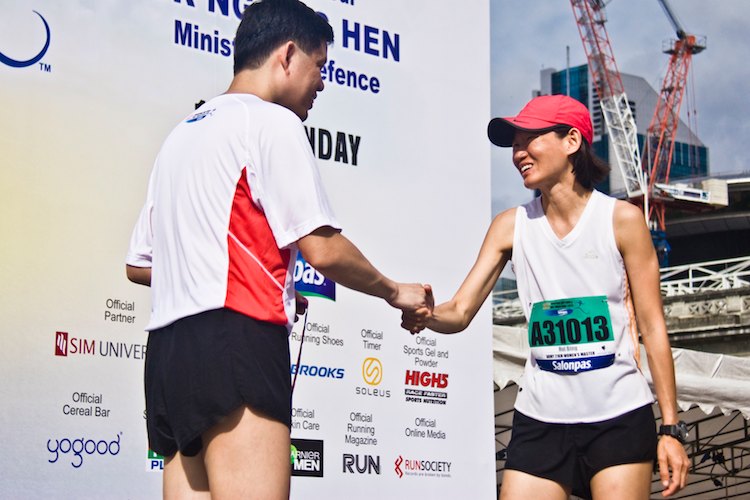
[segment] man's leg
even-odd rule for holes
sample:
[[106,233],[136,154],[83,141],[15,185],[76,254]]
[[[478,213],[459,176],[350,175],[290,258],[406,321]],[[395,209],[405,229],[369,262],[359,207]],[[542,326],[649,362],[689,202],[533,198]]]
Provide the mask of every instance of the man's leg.
[[554,481],[529,474],[516,470],[506,469],[503,474],[503,479],[501,487],[501,500],[524,500],[528,499],[543,500],[566,500],[570,494],[570,489],[564,487],[560,484]]
[[211,500],[208,484],[208,479],[204,465],[202,452],[192,457],[185,457],[179,452],[170,457],[165,457],[163,476],[163,500],[180,500],[184,499],[195,500]]
[[291,465],[290,464],[290,438],[289,429],[286,425],[271,419],[244,406],[229,414],[226,418],[203,434],[204,450],[204,461],[213,500],[235,499],[240,498],[271,500],[285,500],[289,499]]
[[651,481],[653,462],[643,462],[641,463],[623,464],[605,468],[594,475],[591,481],[591,492],[594,500],[633,500],[642,499],[647,500],[650,495]]

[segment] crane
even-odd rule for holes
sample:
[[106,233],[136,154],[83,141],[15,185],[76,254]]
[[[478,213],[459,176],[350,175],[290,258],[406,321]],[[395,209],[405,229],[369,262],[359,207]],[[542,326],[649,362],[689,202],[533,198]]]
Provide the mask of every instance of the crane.
[[602,112],[619,168],[623,178],[628,199],[636,199],[640,197],[646,200],[643,207],[647,207],[648,182],[642,164],[637,138],[636,125],[613,53],[605,25],[606,17],[603,0],[570,0],[587,57],[594,86],[598,95]]
[[681,106],[686,87],[687,77],[693,55],[700,53],[707,47],[705,38],[690,34],[683,28],[666,0],[658,0],[678,38],[669,42],[664,52],[670,55],[669,65],[661,89],[654,115],[648,128],[644,151],[649,164],[649,192],[652,196],[653,202],[648,214],[650,220],[654,222],[651,229],[665,231],[665,214],[666,204],[673,200],[704,203],[710,203],[710,193],[699,189],[673,186],[669,184],[670,171]]
[[588,62],[589,68],[618,166],[622,175],[628,200],[642,206],[645,218],[652,232],[652,238],[662,265],[667,265],[666,257],[669,251],[665,229],[665,211],[668,204],[678,203],[684,207],[695,208],[710,205],[726,205],[726,190],[714,193],[686,185],[669,183],[669,176],[682,99],[692,56],[706,49],[705,37],[700,38],[685,32],[666,0],[658,0],[677,33],[678,40],[671,41],[665,52],[671,55],[670,64],[662,86],[654,115],[646,134],[644,155],[648,163],[643,164],[637,138],[636,125],[615,60],[605,25],[606,21],[605,6],[611,0],[570,0]]

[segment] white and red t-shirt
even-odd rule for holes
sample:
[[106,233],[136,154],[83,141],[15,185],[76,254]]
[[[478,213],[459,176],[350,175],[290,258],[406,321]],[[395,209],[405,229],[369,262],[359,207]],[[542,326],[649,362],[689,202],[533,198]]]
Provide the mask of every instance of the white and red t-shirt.
[[179,124],[166,139],[156,160],[149,182],[147,198],[132,235],[126,261],[130,266],[151,267],[152,315],[146,329],[150,331],[167,325],[181,318],[224,306],[259,320],[292,327],[295,307],[293,272],[297,252],[296,241],[322,226],[340,227],[331,209],[321,181],[316,162],[300,119],[287,109],[249,94],[225,94],[208,101]]

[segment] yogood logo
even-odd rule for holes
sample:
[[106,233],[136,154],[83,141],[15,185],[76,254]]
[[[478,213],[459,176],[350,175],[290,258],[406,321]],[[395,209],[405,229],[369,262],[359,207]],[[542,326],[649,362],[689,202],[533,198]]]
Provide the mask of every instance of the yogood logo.
[[300,254],[298,254],[294,270],[294,277],[295,287],[298,292],[305,296],[313,296],[325,298],[335,301],[336,295],[335,282],[327,279],[319,272],[306,262]]
[[380,456],[352,454],[343,454],[342,472],[344,473],[375,474],[380,475],[381,466],[380,465]]
[[120,438],[123,432],[119,432],[113,441],[88,439],[83,437],[75,438],[49,439],[47,442],[47,449],[51,454],[51,458],[47,460],[50,463],[55,463],[64,455],[72,454],[72,458],[70,464],[75,468],[80,468],[84,462],[84,456],[107,455],[115,456],[119,454],[120,450]]
[[383,373],[383,369],[382,364],[378,358],[371,357],[365,359],[362,365],[362,375],[364,380],[368,385],[375,386],[379,385],[382,381]]
[[322,366],[300,364],[302,365],[292,364],[291,367],[291,374],[293,375],[297,374],[306,376],[337,379],[343,379],[345,374],[344,368],[337,368]]
[[46,34],[44,42],[40,51],[35,55],[29,59],[23,60],[13,58],[0,51],[0,62],[14,68],[24,68],[35,64],[43,58],[49,48],[51,37],[50,27],[44,17],[38,11],[31,11],[34,13],[40,18],[44,26]]
[[292,476],[324,477],[324,442],[320,440],[297,439],[291,438],[291,452],[290,457]]
[[164,466],[164,457],[161,455],[149,449],[147,454],[146,471],[159,471],[163,470]]
[[437,477],[446,478],[450,477],[451,467],[452,463],[444,460],[404,459],[400,454],[394,463],[394,470],[397,476],[401,479],[404,475],[408,476]]

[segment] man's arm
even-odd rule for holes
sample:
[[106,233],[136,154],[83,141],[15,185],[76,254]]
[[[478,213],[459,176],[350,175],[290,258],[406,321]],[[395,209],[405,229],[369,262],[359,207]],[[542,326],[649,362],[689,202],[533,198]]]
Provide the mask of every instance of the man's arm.
[[372,265],[352,242],[342,235],[339,231],[328,226],[323,226],[297,241],[299,250],[306,261],[325,276],[345,287],[364,293],[385,299],[391,306],[404,310],[414,310],[426,307],[432,309],[432,297],[421,284],[404,284],[395,282],[382,274]]
[[150,286],[151,282],[151,267],[137,267],[126,264],[126,275],[129,280],[135,283],[147,286]]

